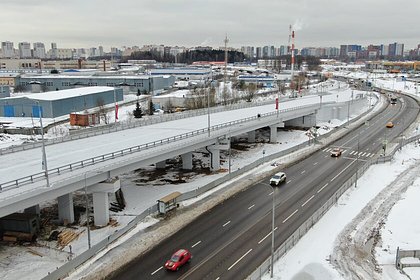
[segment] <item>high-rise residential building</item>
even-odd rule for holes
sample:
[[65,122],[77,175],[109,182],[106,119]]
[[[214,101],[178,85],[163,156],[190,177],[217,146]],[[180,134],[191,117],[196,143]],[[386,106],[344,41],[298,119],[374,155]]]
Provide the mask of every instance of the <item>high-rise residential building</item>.
[[42,59],[46,58],[46,52],[44,43],[39,42],[35,42],[34,44],[33,42],[33,56],[34,58],[38,58]]
[[260,47],[256,47],[256,57],[257,59],[262,58],[262,48]]
[[29,42],[19,42],[18,46],[19,52],[19,57],[22,58],[31,58],[32,56],[32,52],[31,47]]
[[58,58],[58,53],[57,44],[55,43],[51,43],[51,50],[47,53],[49,53],[49,58],[55,59]]
[[104,53],[103,46],[99,46],[98,49],[98,56],[103,57],[104,55]]
[[251,59],[254,57],[254,47],[250,46],[242,46],[241,48],[241,52],[244,53],[245,56]]
[[389,54],[389,45],[381,45],[380,54],[380,55],[384,56],[388,56]]
[[2,55],[3,58],[11,58],[15,57],[15,52],[13,44],[13,42],[7,41],[1,43]]

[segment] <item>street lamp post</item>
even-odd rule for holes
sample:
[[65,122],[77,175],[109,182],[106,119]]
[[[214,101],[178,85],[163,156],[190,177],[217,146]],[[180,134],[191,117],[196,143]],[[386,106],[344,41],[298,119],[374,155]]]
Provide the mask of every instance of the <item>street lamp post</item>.
[[207,107],[208,123],[208,135],[210,138],[210,95],[211,85],[210,88],[207,93]]
[[272,207],[272,229],[271,236],[272,234],[271,247],[271,264],[270,278],[273,278],[274,259],[274,240],[275,222],[275,187],[273,187]]
[[39,101],[37,101],[39,116],[40,126],[41,130],[42,148],[42,167],[45,171],[45,174],[47,185],[48,188],[50,186],[49,181],[49,177],[47,161],[45,145],[44,136],[44,131],[42,119],[42,112],[41,107]]
[[90,231],[89,214],[90,216],[89,209],[89,203],[87,191],[87,171],[84,175],[85,194],[86,212],[86,223],[88,239],[88,247],[90,250],[91,246],[91,238]]

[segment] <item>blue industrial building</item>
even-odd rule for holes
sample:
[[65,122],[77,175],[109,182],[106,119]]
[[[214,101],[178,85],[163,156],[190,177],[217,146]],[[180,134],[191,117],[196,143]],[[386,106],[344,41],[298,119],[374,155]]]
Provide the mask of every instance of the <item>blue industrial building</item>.
[[39,117],[41,111],[43,118],[53,118],[69,114],[73,112],[81,111],[96,107],[102,106],[123,100],[123,92],[122,88],[103,87],[94,86],[90,87],[47,92],[25,95],[27,96],[8,97],[0,99],[0,116],[7,117]]
[[244,81],[246,84],[251,83],[260,84],[264,87],[270,88],[274,87],[275,80],[273,76],[266,76],[248,75],[239,75],[237,79],[239,80],[237,81]]

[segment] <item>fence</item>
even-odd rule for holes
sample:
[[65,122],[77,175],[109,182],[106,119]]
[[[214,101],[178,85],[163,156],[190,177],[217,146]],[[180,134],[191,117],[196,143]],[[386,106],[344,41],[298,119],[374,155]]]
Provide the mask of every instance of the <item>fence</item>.
[[417,261],[418,262],[408,263],[402,263],[401,260],[403,258],[408,258],[408,257],[412,258],[416,258],[420,260],[420,250],[402,250],[397,247],[396,260],[395,265],[397,269],[401,270],[405,268],[406,267],[420,267],[420,263]]

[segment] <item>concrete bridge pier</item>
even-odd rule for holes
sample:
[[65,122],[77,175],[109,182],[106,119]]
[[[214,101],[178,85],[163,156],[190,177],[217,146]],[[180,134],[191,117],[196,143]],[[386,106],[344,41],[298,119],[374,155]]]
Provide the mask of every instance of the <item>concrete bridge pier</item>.
[[249,131],[248,134],[248,143],[255,143],[256,137],[256,132],[254,129],[253,131]]
[[68,223],[73,223],[74,221],[74,212],[73,199],[73,195],[74,194],[70,193],[58,197],[58,207],[59,221],[63,224],[65,220]]
[[88,187],[88,192],[93,194],[93,206],[94,222],[95,226],[106,226],[109,222],[109,202],[108,193],[115,193],[120,187],[120,178],[113,178],[109,180],[99,183],[92,186]]
[[156,163],[156,168],[159,169],[165,169],[166,165],[166,160],[159,162]]
[[24,212],[25,213],[29,214],[33,214],[40,215],[40,207],[38,203],[37,205],[35,205],[31,207],[25,209]]
[[183,167],[184,170],[191,170],[193,169],[192,158],[192,152],[189,152],[181,155]]
[[280,127],[284,127],[284,122],[279,122],[281,123],[278,123],[274,125],[269,126],[270,130],[270,143],[277,143],[277,128]]
[[209,146],[208,149],[211,153],[210,164],[210,169],[214,171],[215,170],[219,170],[220,168],[220,150],[218,146],[219,145],[212,145],[214,146]]

